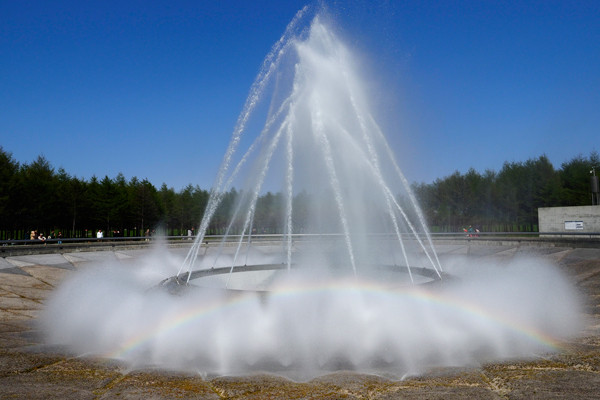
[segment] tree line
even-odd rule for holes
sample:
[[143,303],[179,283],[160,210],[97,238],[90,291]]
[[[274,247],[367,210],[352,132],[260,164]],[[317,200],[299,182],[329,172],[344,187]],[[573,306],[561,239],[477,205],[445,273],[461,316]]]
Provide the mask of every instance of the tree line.
[[103,230],[106,236],[143,236],[148,229],[153,230],[164,224],[168,234],[183,234],[198,224],[209,196],[207,191],[191,185],[177,192],[163,184],[158,190],[146,179],[141,180],[135,177],[129,180],[119,173],[113,180],[107,176],[101,179],[94,176],[89,181],[71,175],[61,168],[56,171],[44,157],[40,156],[30,164],[18,164],[11,155],[0,147],[0,239],[28,239],[30,231],[35,230],[40,233],[61,232],[63,237],[95,237],[96,230]]
[[541,207],[592,205],[591,182],[591,170],[600,167],[600,157],[594,150],[587,158],[579,154],[556,170],[545,155],[522,162],[506,162],[499,172],[488,170],[482,174],[472,169],[464,174],[458,172],[429,184],[416,184],[413,188],[426,216],[431,229],[435,231],[459,231],[471,225],[485,231],[520,232],[534,232],[538,230],[537,210]]
[[[184,235],[198,226],[209,198],[209,191],[190,184],[178,192],[164,184],[158,189],[146,179],[141,180],[135,177],[128,180],[120,173],[114,178],[105,177],[100,179],[95,176],[87,180],[70,175],[62,168],[55,170],[45,157],[39,156],[34,162],[21,164],[0,146],[0,240],[13,239],[28,239],[30,231],[62,233],[63,237],[94,237],[97,230],[102,229],[106,236],[143,236],[147,230],[161,229],[167,235]],[[487,171],[481,174],[472,169],[464,174],[457,172],[428,184],[412,184],[432,231],[460,231],[464,226],[473,225],[484,231],[537,231],[537,211],[538,207],[589,205],[591,200],[590,183],[590,168],[600,166],[600,158],[597,152],[592,152],[589,157],[577,156],[556,170],[545,155],[522,162],[507,162],[499,172]],[[269,192],[258,199],[253,225],[259,233],[280,233],[279,215],[282,211],[282,194]],[[235,201],[239,194],[234,188],[223,195],[223,199],[208,228],[208,234],[225,234]],[[298,232],[302,232],[307,193],[303,192],[294,197],[294,226]]]
[[[184,236],[191,230],[194,235],[202,217],[210,195],[209,191],[190,184],[178,192],[164,184],[158,189],[146,179],[141,180],[136,177],[127,180],[121,172],[114,178],[105,177],[101,179],[94,176],[88,181],[71,175],[62,168],[56,170],[45,157],[40,155],[34,162],[21,164],[13,159],[12,154],[0,147],[0,240],[18,240],[29,239],[31,230],[47,236],[52,232],[55,239],[60,231],[62,238],[75,238],[96,237],[97,230],[103,230],[105,238],[118,236],[131,237],[140,237],[157,230],[169,236]],[[258,198],[253,220],[256,233],[279,233],[283,199],[283,194],[268,192]],[[224,194],[207,230],[207,234],[223,234],[227,231],[236,201],[240,193],[234,188]],[[299,193],[294,200],[295,208],[294,219],[296,227],[302,231],[302,204],[306,193]],[[243,224],[238,217],[230,233],[239,233]]]

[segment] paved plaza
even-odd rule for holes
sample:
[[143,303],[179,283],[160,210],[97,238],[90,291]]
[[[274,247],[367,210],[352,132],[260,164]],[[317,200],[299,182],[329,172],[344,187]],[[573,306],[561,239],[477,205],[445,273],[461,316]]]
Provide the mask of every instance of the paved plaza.
[[461,255],[479,259],[507,259],[524,252],[550,260],[564,270],[586,299],[586,326],[579,337],[564,345],[564,351],[531,361],[492,364],[473,369],[445,369],[433,371],[426,376],[398,381],[392,381],[378,376],[341,372],[300,383],[273,375],[203,378],[199,376],[155,370],[129,370],[113,360],[68,356],[59,349],[44,345],[41,333],[36,330],[36,320],[49,294],[67,276],[90,262],[112,258],[118,263],[138,257],[143,250],[120,250],[17,256],[0,258],[0,399],[189,399],[468,399],[600,399],[600,248],[582,248],[545,246],[524,248],[514,244],[483,246],[453,245],[439,245],[440,258]]

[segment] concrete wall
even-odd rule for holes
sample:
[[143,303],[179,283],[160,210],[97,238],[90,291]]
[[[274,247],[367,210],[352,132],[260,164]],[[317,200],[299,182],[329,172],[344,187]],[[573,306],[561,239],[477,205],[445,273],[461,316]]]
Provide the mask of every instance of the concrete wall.
[[561,232],[577,234],[578,233],[600,233],[600,206],[596,205],[594,206],[560,207],[554,207],[538,208],[538,214],[539,232]]

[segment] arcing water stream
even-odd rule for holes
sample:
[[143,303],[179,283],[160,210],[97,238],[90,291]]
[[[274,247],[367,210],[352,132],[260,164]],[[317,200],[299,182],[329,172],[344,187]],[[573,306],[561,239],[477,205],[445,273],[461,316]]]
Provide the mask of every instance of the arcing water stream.
[[[133,368],[151,366],[209,374],[243,374],[267,370],[301,380],[343,369],[401,377],[442,366],[473,366],[492,360],[531,356],[558,349],[561,340],[577,333],[580,325],[578,297],[563,276],[551,265],[538,257],[501,264],[481,259],[447,258],[443,270],[415,198],[370,108],[367,81],[359,72],[359,61],[320,15],[310,18],[308,9],[299,12],[265,60],[236,125],[216,180],[195,242],[184,261],[172,257],[166,249],[157,249],[134,265],[109,264],[85,269],[71,276],[51,297],[40,320],[51,344],[64,344],[75,354],[94,354],[122,360]],[[270,248],[251,245],[256,222],[258,194],[275,186],[281,192],[278,219],[283,240]],[[200,254],[207,229],[225,193],[234,186],[242,189],[227,228],[228,235],[236,235],[235,247],[223,245]],[[414,271],[427,269],[438,282],[448,272],[458,278],[438,285],[421,285]],[[170,281],[189,289],[173,295],[164,290],[147,290],[171,275]],[[202,272],[219,271],[234,272],[240,266],[259,266],[256,270],[221,275]],[[312,233],[314,240],[298,243],[297,233]]]

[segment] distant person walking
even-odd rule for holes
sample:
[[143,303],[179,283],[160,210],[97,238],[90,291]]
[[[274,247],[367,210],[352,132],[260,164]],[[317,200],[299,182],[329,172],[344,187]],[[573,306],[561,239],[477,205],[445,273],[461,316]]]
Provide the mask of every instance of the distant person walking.
[[470,225],[467,231],[468,231],[468,235],[469,237],[473,237],[474,232],[475,232],[473,227],[474,226]]
[[98,230],[97,234],[97,238],[100,239],[102,239],[103,238],[103,234],[102,230]]

